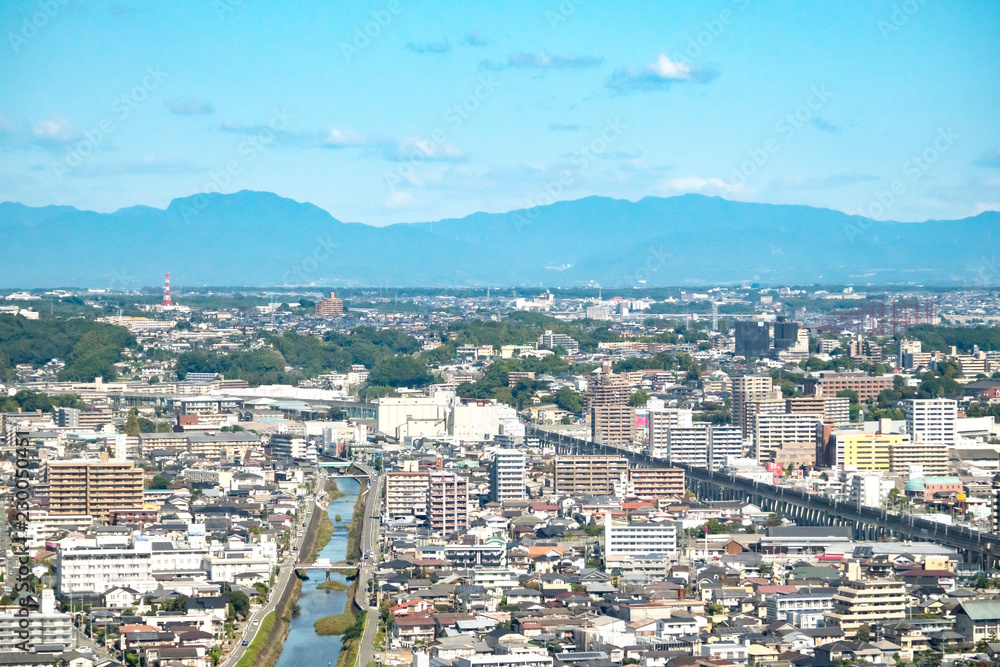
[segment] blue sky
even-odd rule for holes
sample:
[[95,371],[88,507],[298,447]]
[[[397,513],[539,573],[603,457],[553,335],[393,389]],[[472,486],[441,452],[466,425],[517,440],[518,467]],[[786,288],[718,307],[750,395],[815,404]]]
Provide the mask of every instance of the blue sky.
[[898,220],[963,217],[1000,206],[1000,3],[928,0],[798,3],[748,0],[606,3],[583,0],[482,3],[399,0],[276,3],[251,0],[128,2],[5,1],[0,18],[0,198],[32,205],[65,204],[104,212],[137,204],[164,207],[171,199],[207,191],[265,190],[316,204],[342,220],[379,224],[440,219],[595,195],[634,199],[697,192],[748,201],[807,204]]

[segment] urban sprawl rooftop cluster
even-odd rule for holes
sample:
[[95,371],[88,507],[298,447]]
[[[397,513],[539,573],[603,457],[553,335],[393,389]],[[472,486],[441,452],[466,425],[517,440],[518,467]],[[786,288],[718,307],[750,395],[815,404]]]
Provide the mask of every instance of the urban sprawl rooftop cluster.
[[[316,634],[342,636],[341,664],[476,667],[656,667],[994,664],[1000,656],[1000,292],[987,289],[724,287],[701,290],[500,289],[428,290],[183,290],[167,291],[25,290],[0,297],[0,405],[5,456],[0,468],[10,529],[0,539],[7,563],[0,613],[0,667],[20,665],[252,665],[279,649],[304,583],[346,592],[344,615],[317,620]],[[320,555],[332,533],[346,538],[344,558]],[[26,510],[15,505],[24,469],[31,486]]]

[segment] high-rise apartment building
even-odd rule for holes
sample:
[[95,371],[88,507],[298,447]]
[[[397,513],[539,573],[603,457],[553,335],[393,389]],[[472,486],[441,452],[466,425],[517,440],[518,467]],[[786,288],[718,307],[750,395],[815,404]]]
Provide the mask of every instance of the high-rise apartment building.
[[632,393],[632,388],[626,375],[612,373],[610,364],[605,363],[602,367],[590,374],[587,389],[584,393],[584,414],[588,420],[592,419],[592,411],[594,407],[627,406]]
[[324,317],[329,317],[342,316],[344,313],[344,304],[342,300],[335,297],[335,293],[331,292],[329,298],[322,299],[316,302],[315,309],[315,316]]
[[664,459],[670,463],[680,463],[702,468],[717,470],[725,467],[728,457],[741,457],[743,453],[743,440],[739,429],[732,426],[714,426],[703,422],[687,427],[673,427],[657,428],[655,435],[651,432],[651,441],[659,444],[655,447],[651,445],[649,451],[651,457]]
[[56,426],[67,428],[80,428],[80,409],[69,407],[56,407],[53,411],[53,420]]
[[816,415],[779,413],[758,415],[755,419],[754,440],[755,457],[759,465],[774,462],[796,465],[811,465],[815,463],[817,441],[821,434],[820,429],[822,422]]
[[89,515],[97,519],[106,520],[110,511],[142,508],[143,499],[143,470],[135,467],[132,462],[110,461],[104,453],[101,460],[46,461],[46,468],[49,491],[49,513],[55,515]]
[[538,349],[546,349],[551,350],[558,346],[564,347],[568,354],[575,354],[579,353],[579,343],[574,339],[568,335],[563,333],[555,333],[550,330],[545,330],[542,336],[540,336],[537,342]]
[[304,435],[288,433],[276,433],[271,438],[270,445],[272,454],[275,458],[282,459],[287,459],[317,461],[318,455],[315,446],[308,442]]
[[465,530],[468,526],[468,479],[456,474],[445,472],[431,472],[429,476],[429,487],[427,499],[427,514],[429,527],[433,532],[445,535]]
[[887,472],[891,470],[891,452],[892,446],[903,442],[904,436],[900,434],[880,434],[851,431],[843,433],[836,433],[830,438],[834,441],[835,460],[830,463],[841,469],[852,469],[865,472]]
[[949,399],[910,399],[905,402],[907,431],[915,443],[942,443],[946,445],[954,445],[956,440],[955,429],[957,414],[957,401]]
[[732,423],[740,428],[742,435],[746,438],[751,432],[751,424],[749,418],[749,403],[757,401],[774,400],[781,400],[780,389],[773,386],[771,377],[767,376],[746,375],[734,378],[732,382],[733,387],[732,406]]
[[526,498],[526,485],[525,480],[526,458],[525,453],[515,449],[497,449],[490,464],[490,500],[494,502],[502,502],[506,500],[519,500]]
[[604,405],[591,408],[591,433],[593,442],[616,447],[627,447],[633,444],[636,438],[636,418],[635,409],[627,405]]
[[922,343],[918,340],[900,340],[899,345],[897,359],[898,366],[904,369],[912,369],[929,366],[931,359],[931,352],[922,352]]
[[428,504],[428,494],[430,479],[428,472],[413,471],[393,471],[385,474],[386,516],[388,520],[393,520],[413,516],[421,520],[426,519]]
[[628,478],[628,460],[620,456],[559,456],[554,459],[554,492],[558,494],[575,495],[575,494],[612,495],[615,485]]

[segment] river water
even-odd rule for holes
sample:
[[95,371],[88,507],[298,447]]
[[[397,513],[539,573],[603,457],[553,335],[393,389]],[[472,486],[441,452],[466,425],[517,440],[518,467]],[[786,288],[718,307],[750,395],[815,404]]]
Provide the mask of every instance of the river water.
[[[309,580],[303,582],[301,595],[298,601],[301,611],[290,623],[289,632],[275,667],[322,667],[335,664],[341,648],[340,636],[317,636],[314,630],[314,622],[325,616],[341,614],[344,610],[347,600],[348,591],[330,591],[317,590],[316,586],[325,580],[325,573],[320,570],[309,570]],[[336,482],[339,489],[347,495],[331,502],[327,510],[328,515],[334,526],[332,538],[319,554],[318,558],[328,558],[333,562],[345,560],[347,547],[347,526],[351,519],[361,484],[351,478],[336,478]],[[331,579],[347,583],[346,575],[331,573]],[[334,519],[337,513],[343,518],[339,524]]]

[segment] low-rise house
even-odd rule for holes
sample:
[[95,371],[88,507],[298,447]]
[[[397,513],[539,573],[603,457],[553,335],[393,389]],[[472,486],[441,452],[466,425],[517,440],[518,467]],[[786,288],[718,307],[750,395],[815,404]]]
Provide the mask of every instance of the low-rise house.
[[398,617],[393,620],[391,632],[393,639],[403,646],[414,646],[420,644],[428,644],[434,640],[437,624],[435,618],[429,613],[413,614]]

